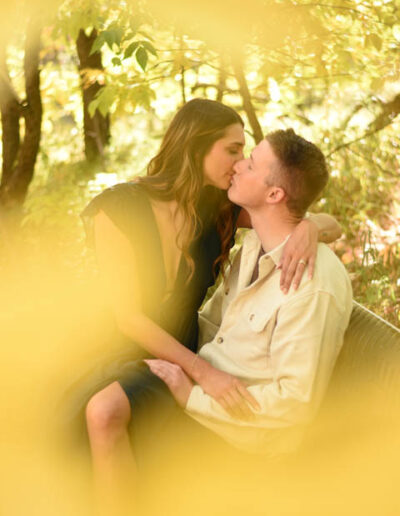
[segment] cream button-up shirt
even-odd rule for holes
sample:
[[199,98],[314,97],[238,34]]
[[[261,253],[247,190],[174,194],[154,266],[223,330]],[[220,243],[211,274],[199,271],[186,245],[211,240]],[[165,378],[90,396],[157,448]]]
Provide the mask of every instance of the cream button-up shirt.
[[[286,240],[270,252],[260,256],[261,244],[254,230],[250,230],[245,237],[242,248],[235,257],[225,282],[221,284],[199,314],[200,334],[199,338],[200,356],[217,368],[233,375],[245,382],[249,390],[261,406],[261,410],[253,410],[255,418],[246,421],[233,418],[197,384],[193,387],[185,409],[189,415],[240,449],[273,455],[289,452],[297,447],[303,435],[305,426],[313,417],[322,399],[343,341],[344,333],[348,324],[352,308],[352,291],[349,277],[341,262],[327,245],[319,242],[314,275],[311,280],[304,274],[297,292],[292,289],[285,296],[280,288],[280,272],[277,268]],[[258,259],[258,279],[250,283]]]

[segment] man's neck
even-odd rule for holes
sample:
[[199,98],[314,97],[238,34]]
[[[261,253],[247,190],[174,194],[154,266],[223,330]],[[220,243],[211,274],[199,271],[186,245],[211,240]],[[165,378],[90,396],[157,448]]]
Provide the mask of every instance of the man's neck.
[[274,210],[273,208],[271,209],[264,209],[256,211],[249,211],[253,229],[255,230],[261,242],[263,248],[265,252],[269,252],[283,242],[288,235],[291,234],[299,222],[300,221],[287,212],[279,209]]

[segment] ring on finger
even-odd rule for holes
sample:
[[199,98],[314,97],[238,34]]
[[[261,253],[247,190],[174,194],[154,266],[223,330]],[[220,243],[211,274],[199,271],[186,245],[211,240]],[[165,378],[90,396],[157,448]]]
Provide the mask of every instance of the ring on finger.
[[301,264],[306,265],[306,261],[304,259],[300,259],[298,263],[298,265]]

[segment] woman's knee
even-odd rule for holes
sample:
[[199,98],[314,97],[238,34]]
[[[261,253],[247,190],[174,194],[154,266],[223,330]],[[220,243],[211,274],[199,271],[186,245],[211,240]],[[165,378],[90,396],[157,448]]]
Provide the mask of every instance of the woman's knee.
[[86,407],[86,418],[89,434],[95,433],[107,434],[114,431],[119,430],[127,425],[130,419],[130,405],[127,396],[118,382],[114,382],[94,395],[89,401]]

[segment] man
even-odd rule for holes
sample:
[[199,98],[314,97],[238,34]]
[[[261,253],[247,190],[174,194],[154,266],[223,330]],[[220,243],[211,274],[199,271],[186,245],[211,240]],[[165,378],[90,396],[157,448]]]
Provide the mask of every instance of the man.
[[246,383],[248,390],[258,402],[259,408],[245,404],[233,413],[228,405],[222,406],[191,381],[178,366],[161,360],[147,360],[152,371],[165,381],[175,398],[190,416],[238,448],[273,455],[291,451],[297,447],[303,435],[305,426],[313,417],[322,399],[341,346],[352,308],[351,284],[344,267],[332,251],[324,244],[319,244],[313,279],[304,275],[298,288],[285,294],[279,289],[280,272],[277,268],[285,242],[327,182],[328,174],[324,157],[319,148],[289,130],[270,133],[253,151],[250,157],[237,163],[228,195],[231,201],[245,208],[250,216],[253,229],[247,233],[241,250],[236,256],[226,278],[200,313],[200,356],[217,368],[230,373]]

